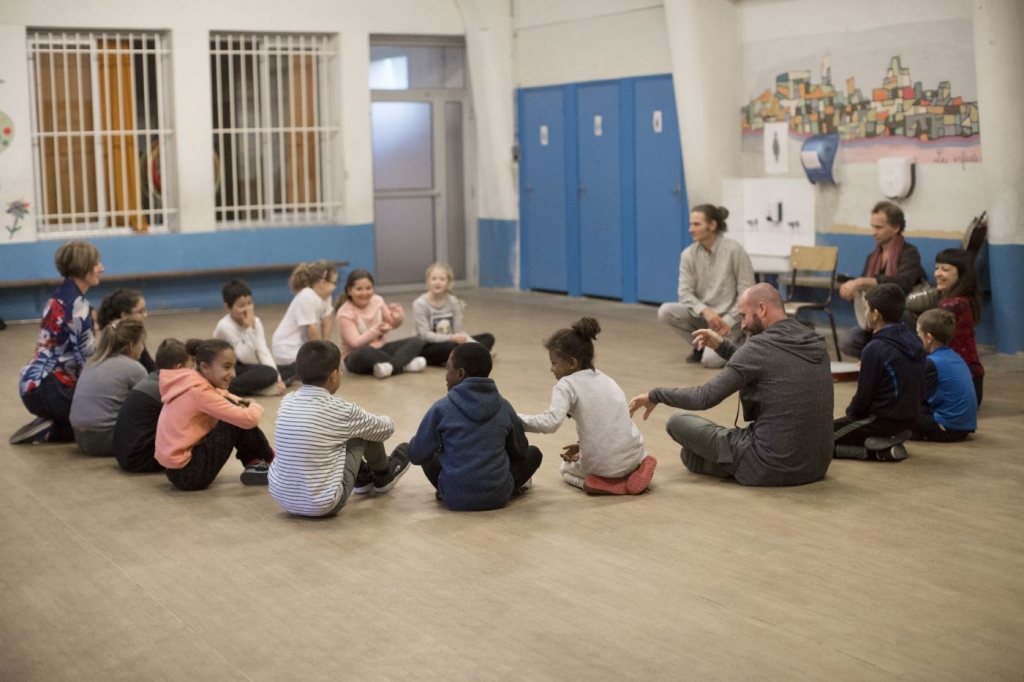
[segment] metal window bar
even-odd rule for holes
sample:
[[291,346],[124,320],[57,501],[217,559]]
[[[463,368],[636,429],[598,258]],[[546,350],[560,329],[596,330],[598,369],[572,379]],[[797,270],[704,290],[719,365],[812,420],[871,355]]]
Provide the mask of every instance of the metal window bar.
[[330,36],[238,33],[213,33],[210,42],[214,97],[212,114],[214,151],[219,160],[220,189],[216,204],[216,220],[221,227],[244,227],[272,224],[317,224],[335,220],[340,206],[329,171],[334,136],[339,130],[330,111],[329,77],[336,55]]
[[151,225],[162,231],[173,229],[176,215],[168,169],[173,131],[167,109],[169,101],[164,72],[169,62],[169,50],[161,32],[62,32],[29,30],[27,45],[29,68],[34,87],[30,90],[31,136],[33,151],[38,233],[45,238],[62,238],[147,230]]

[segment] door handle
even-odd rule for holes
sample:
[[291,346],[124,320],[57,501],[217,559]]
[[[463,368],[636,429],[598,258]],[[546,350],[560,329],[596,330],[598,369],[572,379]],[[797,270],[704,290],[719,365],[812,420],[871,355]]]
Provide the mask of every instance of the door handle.
[[581,201],[583,200],[585,193],[585,187],[584,183],[581,182],[578,189],[578,200]]
[[677,202],[681,204],[681,196],[682,192],[681,183],[676,183],[672,190],[672,195],[676,198]]

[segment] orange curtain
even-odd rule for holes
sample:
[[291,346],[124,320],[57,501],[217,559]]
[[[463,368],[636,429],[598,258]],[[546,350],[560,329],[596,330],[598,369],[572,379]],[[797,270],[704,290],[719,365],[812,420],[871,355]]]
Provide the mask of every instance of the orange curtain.
[[[291,204],[317,203],[319,199],[316,179],[317,157],[317,134],[312,131],[286,133],[285,162],[289,170],[286,185],[286,203]],[[316,126],[315,94],[316,82],[314,57],[294,55],[289,59],[289,82],[290,86],[288,114],[290,128]],[[311,208],[289,208],[290,212],[307,212]]]
[[135,133],[135,92],[131,69],[131,56],[128,52],[130,46],[127,41],[110,41],[100,43],[98,83],[100,92],[102,129],[108,134],[103,146],[107,186],[107,197],[111,199],[112,225],[129,225],[137,232],[149,231],[146,220],[140,209],[140,194],[138,161]]

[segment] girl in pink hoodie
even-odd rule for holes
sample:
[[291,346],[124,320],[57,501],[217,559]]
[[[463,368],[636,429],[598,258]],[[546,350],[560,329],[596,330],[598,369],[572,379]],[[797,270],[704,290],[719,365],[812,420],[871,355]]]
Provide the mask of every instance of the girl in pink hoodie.
[[166,468],[167,478],[179,490],[203,490],[210,485],[235,449],[237,458],[246,466],[240,481],[246,485],[266,485],[269,463],[273,458],[273,451],[258,425],[264,411],[260,405],[230,394],[226,389],[235,377],[236,358],[232,346],[225,340],[188,340],[186,349],[195,359],[195,369],[161,370],[159,382],[161,397],[164,404],[158,421],[155,452],[156,460]]

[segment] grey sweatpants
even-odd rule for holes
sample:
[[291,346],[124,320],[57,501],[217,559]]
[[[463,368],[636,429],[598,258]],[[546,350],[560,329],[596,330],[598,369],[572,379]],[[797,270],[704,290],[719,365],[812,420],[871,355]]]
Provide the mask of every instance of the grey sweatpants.
[[734,465],[718,463],[719,448],[724,445],[727,433],[731,430],[707,419],[691,413],[680,411],[671,415],[666,424],[666,430],[673,439],[682,446],[681,460],[690,472],[724,478],[728,478],[734,476]]

